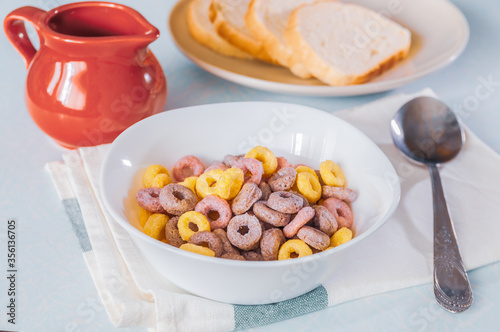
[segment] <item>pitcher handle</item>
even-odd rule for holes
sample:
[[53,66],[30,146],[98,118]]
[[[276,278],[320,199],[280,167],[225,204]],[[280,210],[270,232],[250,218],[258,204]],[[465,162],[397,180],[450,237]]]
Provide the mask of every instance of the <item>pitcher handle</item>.
[[24,21],[29,23],[36,29],[41,46],[43,43],[43,36],[39,33],[40,25],[39,25],[41,16],[46,13],[46,12],[38,8],[29,6],[25,6],[17,9],[7,15],[4,21],[4,30],[9,40],[14,46],[24,59],[27,69],[29,66],[37,51],[33,46],[26,32]]

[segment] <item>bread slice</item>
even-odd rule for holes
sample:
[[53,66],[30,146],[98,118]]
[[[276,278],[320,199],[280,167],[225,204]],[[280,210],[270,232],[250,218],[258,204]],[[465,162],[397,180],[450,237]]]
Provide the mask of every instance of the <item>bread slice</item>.
[[209,11],[209,17],[219,35],[231,44],[244,51],[256,58],[268,62],[277,63],[265,50],[262,42],[254,38],[246,26],[244,18],[247,12],[251,0],[212,0]]
[[252,0],[245,18],[246,25],[254,36],[258,39],[262,41],[267,52],[282,65],[289,68],[296,76],[303,78],[309,78],[311,75],[300,61],[300,57],[288,44],[285,37],[285,32],[288,20],[290,15],[294,9],[304,4],[312,4],[318,0]]
[[285,34],[287,41],[296,52],[301,54],[301,61],[310,73],[327,84],[339,86],[363,83],[380,74],[408,55],[411,42],[411,34],[409,30],[373,11],[355,4],[344,4],[334,1],[324,1],[309,5],[305,5],[294,10],[290,16]]
[[229,56],[246,59],[250,59],[252,57],[243,51],[234,46],[218,35],[212,23],[209,19],[209,8],[212,0],[192,0],[190,3],[188,8],[187,19],[189,30],[194,39],[195,39],[201,44],[213,50],[218,53]]

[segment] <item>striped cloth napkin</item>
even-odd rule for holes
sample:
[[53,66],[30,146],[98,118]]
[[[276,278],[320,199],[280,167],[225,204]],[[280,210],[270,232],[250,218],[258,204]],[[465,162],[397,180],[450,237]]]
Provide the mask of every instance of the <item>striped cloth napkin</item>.
[[[188,294],[165,279],[149,264],[128,235],[110,216],[102,204],[99,187],[99,170],[108,145],[78,149],[64,154],[62,162],[51,162],[46,167],[51,175],[61,201],[65,208],[86,262],[102,301],[112,323],[120,327],[146,327],[161,331],[226,331],[256,327],[318,310],[354,299],[431,282],[433,269],[432,196],[428,169],[411,164],[393,147],[389,125],[392,115],[409,99],[422,95],[435,95],[428,89],[416,94],[392,96],[352,109],[334,113],[356,126],[378,144],[396,167],[402,186],[402,199],[393,217],[375,234],[361,243],[350,253],[353,264],[346,266],[341,276],[300,297],[274,304],[248,306],[219,303]],[[467,141],[463,150],[456,159],[443,167],[441,175],[465,265],[469,270],[500,260],[500,224],[496,221],[500,212],[500,179],[497,175],[500,164],[500,157],[467,130]]]

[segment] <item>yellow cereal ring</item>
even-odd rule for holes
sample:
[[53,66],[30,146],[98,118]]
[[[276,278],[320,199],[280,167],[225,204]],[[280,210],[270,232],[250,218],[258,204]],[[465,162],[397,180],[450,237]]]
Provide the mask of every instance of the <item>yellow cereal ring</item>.
[[167,185],[171,183],[172,183],[172,181],[169,175],[165,173],[160,173],[154,177],[151,187],[162,188]]
[[216,191],[216,195],[223,199],[230,200],[234,198],[239,192],[243,184],[244,180],[244,174],[242,170],[235,167],[233,167],[223,171],[222,175],[217,183],[215,187]]
[[198,229],[197,233],[198,231],[211,231],[210,224],[207,218],[202,214],[198,212],[194,211],[190,211],[181,215],[178,221],[177,225],[181,238],[185,241],[189,241],[190,237],[196,232],[190,229],[188,224],[192,223],[196,225]]
[[300,193],[306,197],[307,201],[311,204],[316,203],[321,197],[322,192],[322,188],[318,179],[310,173],[306,172],[298,173],[296,182]]
[[341,169],[337,164],[330,160],[327,160],[320,163],[320,174],[323,181],[326,185],[331,186],[338,186],[345,187],[345,178]]
[[331,247],[335,247],[345,243],[351,240],[353,236],[353,234],[351,230],[345,227],[342,227],[333,234],[330,239],[330,245]]
[[196,181],[196,192],[199,197],[203,198],[209,195],[216,195],[216,185],[222,175],[223,170],[219,169],[214,169],[199,176]]
[[184,243],[186,244],[182,244],[179,248],[183,250],[211,257],[215,257],[215,255],[214,251],[208,248],[190,243]]
[[292,239],[285,242],[280,248],[278,255],[278,260],[282,260],[291,259],[291,254],[294,253],[298,254],[298,257],[304,257],[313,254],[312,250],[304,241],[297,239]]
[[161,240],[165,238],[165,226],[169,218],[166,214],[155,213],[148,218],[146,223],[143,228],[143,232],[147,235],[157,240]]
[[141,207],[140,208],[139,215],[139,219],[141,227],[144,228],[145,225],[148,219],[153,213]]
[[194,193],[196,193],[196,185],[198,177],[194,176],[193,176],[186,178],[183,182],[179,182],[178,184],[188,188],[189,189]]
[[245,156],[245,158],[253,158],[258,160],[262,162],[264,172],[264,176],[268,177],[274,173],[277,169],[278,163],[277,159],[273,152],[267,148],[262,146],[256,146],[249,151]]
[[162,183],[169,180],[170,182],[166,183],[165,185],[172,182],[171,180],[167,169],[161,165],[155,164],[148,166],[143,176],[143,183],[145,188],[153,187],[154,180],[157,175],[162,174],[166,174],[167,178],[165,176],[161,176],[162,180],[158,180],[158,182],[162,181]]

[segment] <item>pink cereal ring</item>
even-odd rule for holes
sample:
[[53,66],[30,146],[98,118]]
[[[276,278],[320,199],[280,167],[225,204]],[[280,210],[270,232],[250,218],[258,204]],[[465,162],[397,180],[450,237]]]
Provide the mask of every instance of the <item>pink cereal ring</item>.
[[341,200],[348,202],[352,202],[356,199],[357,195],[358,194],[354,191],[348,188],[342,187],[328,186],[324,185],[323,187],[322,185],[322,198],[327,198],[334,197]]
[[[173,167],[173,175],[176,180],[180,182],[184,181],[187,177],[194,176],[199,176],[203,173],[205,168],[202,163],[197,157],[190,155],[183,157],[177,161]],[[186,169],[191,170],[193,174],[185,174],[184,171]]]
[[293,166],[286,158],[282,157],[277,157],[278,166],[276,171],[278,171],[283,168],[288,167],[292,167],[293,169]]
[[155,213],[161,213],[165,214],[166,212],[162,205],[160,203],[160,199],[159,199],[161,188],[151,187],[149,188],[144,188],[139,190],[136,194],[136,199],[140,207],[144,208],[148,211]]
[[[257,186],[260,183],[264,172],[263,167],[261,162],[256,159],[252,158],[241,158],[234,163],[233,166],[239,168],[244,172],[245,176],[245,183],[250,182],[254,182]],[[247,177],[247,173],[251,173],[251,177]]]
[[228,168],[233,167],[234,163],[236,162],[244,156],[240,155],[238,156],[230,155],[226,155],[223,159],[223,161],[222,161]]
[[326,199],[323,203],[324,208],[325,207],[333,214],[337,221],[338,225],[338,229],[345,227],[351,229],[353,222],[353,213],[350,207],[343,201],[334,197]]
[[[211,230],[213,230],[221,228],[225,228],[228,224],[232,216],[231,207],[227,201],[215,195],[209,195],[197,203],[194,210],[206,216],[210,223]],[[217,212],[219,216],[217,219],[213,220],[209,217],[209,212]]]
[[224,171],[225,170],[229,168],[223,163],[219,161],[216,161],[213,163],[208,167],[204,170],[204,173],[208,172],[214,169],[220,169]]
[[284,234],[287,238],[291,238],[297,233],[300,228],[304,226],[307,222],[313,218],[315,214],[315,210],[311,207],[305,207],[300,210],[292,221],[283,228],[283,232]]

